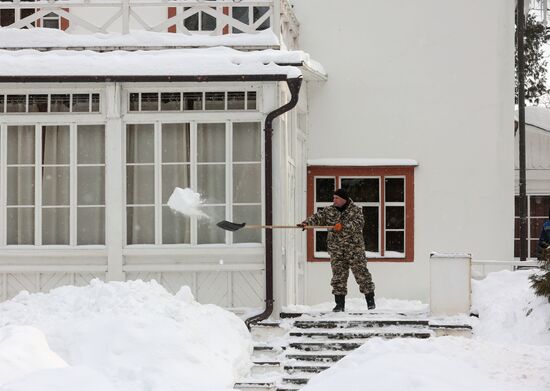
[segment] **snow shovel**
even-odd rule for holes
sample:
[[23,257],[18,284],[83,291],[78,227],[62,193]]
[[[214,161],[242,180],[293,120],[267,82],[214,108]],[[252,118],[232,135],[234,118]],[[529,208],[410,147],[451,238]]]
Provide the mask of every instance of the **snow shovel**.
[[223,220],[217,223],[217,226],[225,230],[230,231],[236,231],[244,228],[251,229],[280,229],[278,228],[287,229],[291,228],[306,229],[334,229],[334,226],[307,226],[303,227],[294,225],[248,225],[245,223],[236,223]]

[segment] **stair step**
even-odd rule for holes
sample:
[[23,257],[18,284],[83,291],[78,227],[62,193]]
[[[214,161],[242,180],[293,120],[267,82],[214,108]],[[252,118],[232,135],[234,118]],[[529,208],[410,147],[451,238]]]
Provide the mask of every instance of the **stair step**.
[[417,320],[407,319],[365,319],[361,320],[298,320],[294,322],[294,327],[303,329],[310,328],[325,328],[329,329],[334,328],[353,328],[362,327],[366,328],[392,326],[428,326],[429,324],[428,320],[424,320],[416,319]]
[[326,365],[285,365],[283,368],[285,372],[290,373],[301,373],[299,372],[306,373],[319,373],[330,368],[330,366]]
[[276,388],[274,383],[272,382],[253,381],[249,382],[239,382],[234,384],[234,389],[251,391],[256,390],[273,390]]
[[310,378],[306,377],[283,377],[282,379],[282,383],[285,384],[304,385],[305,385],[309,382]]
[[323,317],[346,316],[388,316],[411,317],[423,317],[428,316],[428,311],[403,311],[401,312],[393,310],[386,310],[376,309],[374,310],[367,310],[361,311],[353,310],[348,312],[340,313],[335,313],[331,311],[319,311],[297,312],[280,312],[280,319],[289,319],[298,318],[303,316],[314,317]]
[[291,353],[286,355],[286,359],[294,359],[298,361],[314,362],[333,363],[338,361],[343,358],[347,354],[337,353],[316,353],[312,354],[302,353]]
[[349,351],[354,350],[358,348],[364,344],[364,340],[359,342],[290,342],[289,347],[299,350],[306,351],[325,351],[329,350],[342,351]]
[[386,339],[403,337],[404,338],[428,338],[434,334],[429,330],[424,331],[412,332],[362,332],[358,331],[354,332],[338,332],[340,333],[317,331],[313,332],[309,331],[294,331],[289,333],[289,336],[294,337],[302,337],[315,339],[316,338],[321,338],[342,340],[349,339],[365,339],[377,337],[385,338]]

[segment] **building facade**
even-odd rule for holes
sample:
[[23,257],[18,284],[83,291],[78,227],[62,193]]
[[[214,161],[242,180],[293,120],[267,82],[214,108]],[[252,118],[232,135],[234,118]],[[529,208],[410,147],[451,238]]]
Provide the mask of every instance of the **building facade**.
[[[513,1],[460,2],[447,19],[442,17],[436,0],[419,3],[346,0],[335,5],[303,0],[101,2],[70,0],[62,4],[1,2],[0,61],[9,71],[2,76],[0,127],[0,226],[0,291],[4,300],[21,290],[44,291],[63,284],[84,284],[93,279],[155,279],[174,293],[183,285],[190,286],[198,301],[232,308],[264,306],[266,282],[266,253],[272,253],[275,309],[288,304],[313,304],[330,299],[330,270],[322,231],[306,234],[293,229],[273,231],[272,243],[265,231],[224,232],[214,225],[218,220],[265,224],[270,208],[274,224],[294,224],[329,202],[334,188],[346,187],[366,214],[365,239],[378,296],[428,300],[430,251],[469,252],[479,259],[510,260],[513,256],[513,27]],[[174,215],[165,204],[174,187],[190,187],[203,195],[207,220]],[[265,150],[265,129],[267,116],[296,97],[294,108],[275,119],[271,152]],[[304,80],[297,96],[288,87],[288,79]],[[267,155],[273,167],[270,179],[265,173]],[[267,207],[268,192],[272,192],[273,208]]]

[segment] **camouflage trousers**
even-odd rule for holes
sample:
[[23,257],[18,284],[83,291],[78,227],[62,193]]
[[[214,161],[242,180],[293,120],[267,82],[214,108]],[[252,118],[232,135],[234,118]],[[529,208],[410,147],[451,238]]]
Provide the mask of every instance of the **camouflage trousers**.
[[345,257],[331,257],[332,278],[331,285],[333,289],[332,292],[335,295],[347,295],[347,284],[350,267],[361,292],[364,294],[373,293],[375,289],[375,286],[372,280],[372,277],[367,267],[367,263],[365,258],[360,256],[351,258]]

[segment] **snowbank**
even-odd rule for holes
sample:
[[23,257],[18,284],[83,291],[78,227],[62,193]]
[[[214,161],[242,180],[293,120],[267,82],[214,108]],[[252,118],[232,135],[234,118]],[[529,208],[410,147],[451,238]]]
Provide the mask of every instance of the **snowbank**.
[[[103,283],[97,279],[85,287],[62,287],[45,294],[21,293],[13,299],[0,304],[0,335],[34,334],[28,343],[14,343],[19,349],[21,357],[36,356],[36,364],[30,360],[27,367],[20,365],[19,373],[26,376],[9,377],[1,376],[15,366],[12,360],[0,359],[0,391],[32,391],[55,390],[60,391],[82,389],[83,383],[96,385],[89,390],[143,391],[148,390],[231,390],[234,380],[249,369],[252,342],[244,323],[234,315],[214,305],[201,305],[195,302],[189,288],[184,287],[174,297],[155,281],[148,283],[140,281]],[[44,334],[47,344],[41,343],[40,333]],[[33,331],[25,326],[32,326],[38,330]]]
[[476,337],[486,340],[503,343],[519,343],[539,345],[550,345],[550,303],[544,298],[535,295],[531,287],[528,278],[532,271],[504,271],[491,273],[483,280],[472,280],[472,312],[479,314],[479,322],[474,323],[474,332]]

